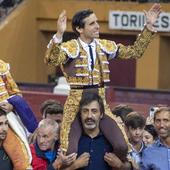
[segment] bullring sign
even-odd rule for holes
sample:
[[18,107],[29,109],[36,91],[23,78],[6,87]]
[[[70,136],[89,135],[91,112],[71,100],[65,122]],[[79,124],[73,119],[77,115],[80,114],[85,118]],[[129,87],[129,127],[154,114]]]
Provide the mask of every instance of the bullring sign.
[[[109,14],[109,27],[110,29],[123,30],[135,30],[137,31],[142,29],[145,23],[145,16],[143,12],[127,11],[110,11]],[[155,24],[154,25],[158,31],[163,32],[170,32],[170,13],[166,13],[162,12],[159,17]]]

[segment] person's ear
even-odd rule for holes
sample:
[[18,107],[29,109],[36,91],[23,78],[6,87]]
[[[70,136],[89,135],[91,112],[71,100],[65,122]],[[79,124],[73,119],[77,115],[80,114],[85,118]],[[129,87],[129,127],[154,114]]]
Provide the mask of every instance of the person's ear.
[[83,28],[77,27],[76,26],[76,30],[80,35],[83,31]]

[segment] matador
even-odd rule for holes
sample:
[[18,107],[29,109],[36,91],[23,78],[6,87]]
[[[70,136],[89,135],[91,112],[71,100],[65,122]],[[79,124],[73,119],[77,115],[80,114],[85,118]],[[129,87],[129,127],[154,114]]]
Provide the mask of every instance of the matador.
[[81,132],[81,125],[76,115],[79,108],[79,103],[84,92],[89,91],[96,91],[101,96],[104,101],[105,109],[105,115],[100,124],[101,131],[112,145],[114,152],[117,156],[123,160],[125,159],[127,151],[127,138],[125,132],[116,120],[116,119],[112,114],[110,109],[105,99],[105,84],[110,81],[109,61],[116,58],[123,59],[137,59],[141,57],[148,46],[156,31],[153,25],[161,12],[159,4],[154,4],[148,12],[145,12],[146,20],[146,24],[143,30],[132,46],[125,46],[122,44],[116,44],[115,42],[99,38],[99,24],[95,13],[89,9],[81,10],[74,15],[72,21],[72,29],[79,37],[66,42],[62,42],[63,35],[66,29],[67,21],[66,11],[63,11],[59,16],[57,24],[57,32],[48,44],[45,58],[45,62],[50,65],[56,66],[60,66],[67,81],[70,85],[71,89],[64,106],[64,116],[62,125],[60,138],[61,142],[61,148],[68,153],[77,151],[77,147]]

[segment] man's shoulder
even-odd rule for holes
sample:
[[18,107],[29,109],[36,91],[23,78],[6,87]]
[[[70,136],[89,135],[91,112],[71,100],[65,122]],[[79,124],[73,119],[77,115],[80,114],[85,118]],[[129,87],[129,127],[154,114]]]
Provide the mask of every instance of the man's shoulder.
[[65,42],[64,41],[61,45],[61,49],[65,52],[66,52],[67,55],[71,58],[76,58],[78,56],[80,49],[78,41],[76,39],[72,39],[72,40]]
[[99,45],[102,50],[108,54],[112,54],[116,52],[117,52],[118,47],[117,46],[115,42],[113,41],[108,40],[104,39],[95,39],[96,43]]
[[4,74],[8,71],[9,71],[10,68],[8,63],[7,63],[2,60],[0,60],[0,74]]
[[143,150],[143,155],[147,156],[151,155],[149,156],[152,156],[152,154],[158,151],[159,153],[160,149],[157,144],[158,143],[155,143],[147,147]]
[[61,45],[65,47],[75,46],[78,45],[78,40],[76,39],[73,39],[69,40],[65,42],[64,41]]

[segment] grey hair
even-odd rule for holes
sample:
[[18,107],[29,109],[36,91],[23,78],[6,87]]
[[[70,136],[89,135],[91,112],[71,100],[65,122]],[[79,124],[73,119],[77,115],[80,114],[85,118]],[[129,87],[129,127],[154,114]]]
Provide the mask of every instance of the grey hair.
[[160,107],[155,111],[154,116],[154,121],[155,121],[157,114],[163,112],[168,112],[170,115],[170,107],[168,106],[162,106],[164,107]]
[[54,120],[52,119],[47,118],[43,119],[39,122],[38,127],[39,128],[41,128],[52,127],[52,128],[55,133],[59,133],[59,127],[58,123]]

